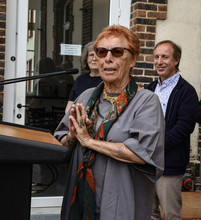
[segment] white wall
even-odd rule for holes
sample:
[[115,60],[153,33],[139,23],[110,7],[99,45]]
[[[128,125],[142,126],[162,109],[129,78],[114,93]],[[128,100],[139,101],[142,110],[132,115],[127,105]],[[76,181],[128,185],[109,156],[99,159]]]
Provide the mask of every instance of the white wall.
[[[162,40],[168,39],[173,41],[178,44],[182,47],[182,58],[180,64],[180,72],[183,78],[184,78],[194,86],[198,94],[199,98],[201,97],[201,64],[200,60],[201,54],[201,0],[168,0],[167,20],[157,20],[156,37],[156,43]],[[191,138],[191,144],[193,147],[192,156],[197,154],[198,128],[197,124],[193,134]]]

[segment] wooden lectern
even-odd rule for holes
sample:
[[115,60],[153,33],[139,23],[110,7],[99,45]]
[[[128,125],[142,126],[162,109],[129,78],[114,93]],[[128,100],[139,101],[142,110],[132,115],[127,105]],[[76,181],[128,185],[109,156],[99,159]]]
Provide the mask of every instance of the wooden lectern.
[[33,164],[62,163],[68,160],[70,156],[70,152],[67,148],[63,146],[48,132],[36,130],[23,126],[4,123],[0,125],[0,219],[11,220],[30,220],[31,191],[32,181],[32,168]]

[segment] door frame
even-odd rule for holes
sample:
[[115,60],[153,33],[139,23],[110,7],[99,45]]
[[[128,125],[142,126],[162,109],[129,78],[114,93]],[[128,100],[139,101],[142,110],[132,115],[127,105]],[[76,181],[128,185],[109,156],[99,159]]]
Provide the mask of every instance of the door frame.
[[[26,50],[27,34],[27,30],[28,22],[27,24],[28,12],[28,0],[7,0],[6,37],[5,63],[5,79],[9,79],[18,77],[22,77],[26,76]],[[4,102],[3,121],[20,124],[25,124],[25,109],[23,108],[20,109],[16,107],[18,103],[25,104],[26,83],[24,82],[4,86]],[[123,25],[129,28],[130,26],[130,12],[131,0],[110,0],[109,25],[114,24],[118,24]],[[17,118],[17,114],[21,114],[21,118]]]
[[[28,4],[29,0],[7,0],[6,37],[5,67],[5,79],[9,79],[18,77],[22,77],[26,76],[26,56],[27,44],[28,10]],[[24,82],[14,84],[5,86],[4,89],[4,103],[3,120],[7,122],[21,124],[25,124],[25,108],[17,108],[17,103],[25,104],[26,90],[26,83]],[[129,28],[130,26],[130,12],[131,0],[110,0],[109,25],[114,24],[118,24],[123,25]],[[32,197],[31,208],[42,207],[61,207],[63,196],[56,196],[54,197]],[[21,118],[17,118],[17,114],[21,114]]]
[[[26,52],[27,32],[28,4],[28,0],[7,0],[6,29],[6,38],[5,61],[5,79],[9,79],[18,77],[22,77],[26,76]],[[25,118],[25,108],[17,108],[17,103],[25,104],[25,97],[26,87],[25,89],[26,83],[24,82],[4,86],[4,101],[3,121],[19,124],[24,124]]]
[[116,24],[122,25],[128,28],[130,28],[130,16],[131,0],[110,0],[110,4],[109,25]]

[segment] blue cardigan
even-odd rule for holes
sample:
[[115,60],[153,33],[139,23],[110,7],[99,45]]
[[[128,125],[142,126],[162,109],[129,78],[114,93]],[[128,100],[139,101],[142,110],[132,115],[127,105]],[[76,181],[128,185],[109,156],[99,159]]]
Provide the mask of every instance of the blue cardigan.
[[[194,114],[196,105],[198,101],[198,97],[196,92],[193,86],[191,85],[185,80],[181,76],[177,84],[173,90],[169,98],[165,118],[166,123],[165,146],[165,166],[164,175],[177,175],[184,174],[186,170],[186,167],[189,162],[190,148],[190,135],[193,131],[195,126]],[[154,92],[158,81],[156,80],[147,86],[146,88]]]

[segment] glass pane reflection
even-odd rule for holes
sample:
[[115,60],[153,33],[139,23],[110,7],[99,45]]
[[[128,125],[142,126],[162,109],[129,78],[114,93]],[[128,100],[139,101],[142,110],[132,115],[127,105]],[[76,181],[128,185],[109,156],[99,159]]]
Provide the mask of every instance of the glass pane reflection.
[[[37,0],[33,1],[29,0],[29,7],[27,45],[27,76],[31,76],[46,73],[60,71],[71,67],[78,68],[82,73],[79,56],[60,55],[60,44],[77,44],[82,46],[95,39],[99,32],[101,32],[102,28],[108,25],[109,5],[109,0],[94,0],[87,4],[86,1],[74,0],[47,0],[49,1]],[[64,115],[67,102],[74,81],[79,74],[71,75],[65,74],[63,75],[36,80],[28,81],[26,85],[26,115],[26,125],[41,129],[49,130],[52,134],[56,127]],[[33,186],[32,188],[34,192],[33,196],[56,196],[63,195],[66,176],[68,169],[68,162],[65,164],[50,165],[42,164],[44,165],[35,164],[33,171]],[[96,15],[101,13],[101,19]]]

